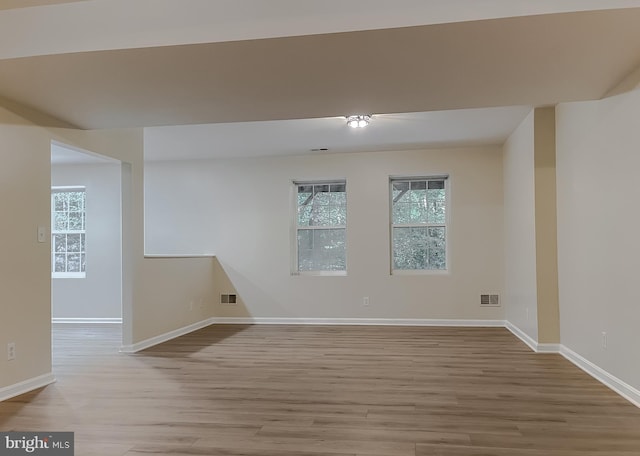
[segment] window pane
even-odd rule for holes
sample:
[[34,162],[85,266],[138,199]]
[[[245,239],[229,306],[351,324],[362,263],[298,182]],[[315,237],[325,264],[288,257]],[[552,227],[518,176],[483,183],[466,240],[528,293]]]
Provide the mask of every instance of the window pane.
[[314,230],[314,247],[315,265],[317,270],[330,270],[328,271],[344,270],[346,265],[345,256],[345,229],[330,230]]
[[[297,193],[297,240],[298,260],[297,269],[301,271],[344,270],[346,266],[345,236],[346,216],[346,185],[343,181],[334,183],[300,184],[296,186]],[[307,229],[303,227],[313,227],[316,229]]]
[[67,251],[70,252],[80,252],[81,250],[81,235],[79,234],[71,234],[67,235]]
[[334,184],[302,185],[297,185],[298,218],[297,222],[298,226],[344,226],[346,223],[346,184],[342,183]]
[[426,189],[426,181],[415,181],[411,182],[410,201],[415,204],[421,207],[426,207],[426,200],[427,196]]
[[313,199],[314,204],[330,204],[329,185],[314,185],[314,195]]
[[418,264],[424,263],[424,259],[421,259],[421,255],[425,255],[420,246],[414,243],[412,228],[394,228],[393,235],[394,268],[403,270],[418,269]]
[[73,272],[85,272],[85,256],[84,254],[86,238],[84,233],[86,221],[85,204],[85,191],[52,191],[52,198],[53,207],[52,216],[52,241],[53,271],[58,273]]
[[54,229],[57,231],[66,231],[68,228],[68,218],[66,213],[55,212],[54,217]]
[[298,232],[298,251],[305,250],[313,250],[313,230],[305,229],[299,229]]
[[394,203],[399,203],[408,202],[409,198],[408,193],[410,187],[409,182],[393,182],[392,187],[392,197]]
[[428,199],[433,200],[445,201],[445,190],[443,189],[440,189],[436,190],[428,190],[427,193]]
[[394,205],[392,210],[393,224],[399,225],[408,224],[423,224],[427,222],[427,212],[426,208],[416,204],[399,203]]
[[298,230],[298,269],[301,271],[338,271],[346,269],[345,229],[317,229],[315,230]]
[[[406,270],[427,269],[446,269],[446,198],[445,179],[431,180],[426,178],[421,180],[391,181],[392,207],[392,254],[393,268]],[[444,225],[442,226],[426,226],[428,225]]]
[[426,190],[427,186],[427,182],[423,180],[424,181],[412,181],[411,184],[411,189],[412,191],[417,190]]
[[57,272],[66,272],[66,256],[64,253],[60,254],[56,253],[54,257],[54,271]]
[[57,211],[67,211],[68,209],[68,204],[67,193],[55,193],[54,196],[54,210]]
[[445,227],[429,227],[428,230],[428,238],[430,243],[434,243],[433,245],[437,247],[444,247],[445,243]]
[[427,223],[427,209],[426,198],[423,202],[419,203],[415,203],[411,205],[410,214],[410,223],[415,224],[423,224]]
[[446,264],[445,249],[444,248],[440,249],[429,249],[428,265],[428,269],[442,270],[446,269]]
[[393,205],[392,214],[393,212],[392,218],[394,224],[406,224],[410,223],[411,219],[411,205],[404,203],[398,203]]
[[428,230],[428,250],[429,254],[428,259],[428,269],[446,269],[446,251],[445,249],[446,245],[445,232],[446,232],[444,227],[430,227]]
[[69,227],[68,229],[72,231],[77,230],[82,230],[83,228],[83,214],[80,212],[69,212],[69,217],[68,219],[69,223]]
[[84,192],[68,192],[69,204],[69,211],[82,211],[84,206],[83,202],[84,196]]
[[338,205],[329,206],[330,210],[330,218],[329,218],[331,226],[342,226],[346,225],[346,206]]
[[403,270],[426,269],[446,269],[445,232],[445,227],[404,227],[402,228],[394,228],[393,235],[394,268]]
[[298,186],[298,206],[300,206],[308,204],[311,202],[311,198],[313,194],[313,186],[308,185],[306,186]]
[[67,255],[67,272],[81,272],[80,266],[81,264],[81,259],[80,254],[73,253],[72,255],[71,253]]
[[310,220],[310,226],[326,226],[331,225],[329,215],[329,206],[324,205],[316,204],[316,200],[314,197],[314,204],[312,208]]
[[54,252],[63,252],[63,254],[66,250],[66,235],[64,234],[54,234],[53,239],[53,246]]
[[86,270],[86,256],[83,252],[81,255],[81,272],[85,272]]
[[446,205],[444,200],[429,200],[427,209],[426,214],[428,223],[435,223],[444,224],[445,222],[446,215],[445,211]]
[[311,225],[311,220],[312,206],[310,205],[306,205],[302,206],[298,206],[298,225],[301,226],[307,226]]
[[346,184],[330,184],[330,204],[339,206],[346,205]]

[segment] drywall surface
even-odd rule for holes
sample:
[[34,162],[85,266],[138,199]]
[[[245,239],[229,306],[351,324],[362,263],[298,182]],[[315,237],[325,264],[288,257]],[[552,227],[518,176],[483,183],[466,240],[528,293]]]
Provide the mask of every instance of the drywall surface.
[[[215,282],[238,293],[239,305],[217,305],[214,315],[299,318],[466,319],[492,320],[504,318],[502,307],[480,307],[480,293],[501,293],[503,280],[503,230],[502,153],[501,148],[483,148],[385,152],[178,162],[149,162],[145,166],[146,248],[147,253],[176,254],[215,254],[219,263]],[[389,176],[425,176],[450,175],[450,224],[448,228],[449,268],[447,272],[406,275],[390,275]],[[347,179],[347,276],[292,275],[293,217],[292,196],[294,180]],[[363,297],[369,297],[369,305],[363,305]]]
[[558,244],[559,284],[561,336],[562,344],[635,388],[640,390],[640,365],[637,360],[640,337],[638,327],[640,320],[639,296],[637,283],[640,272],[640,239],[638,232],[640,217],[637,207],[640,196],[638,173],[640,166],[640,135],[638,125],[640,114],[640,90],[636,90],[599,101],[559,104],[556,112],[557,146]]

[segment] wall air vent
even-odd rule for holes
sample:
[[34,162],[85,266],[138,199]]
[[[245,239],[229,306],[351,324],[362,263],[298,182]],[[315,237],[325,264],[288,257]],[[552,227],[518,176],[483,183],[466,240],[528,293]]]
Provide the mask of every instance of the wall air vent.
[[481,306],[492,306],[496,307],[501,305],[500,304],[499,295],[495,294],[481,294],[480,297],[480,302]]
[[221,298],[220,302],[223,304],[236,304],[237,300],[237,295],[235,294],[221,294]]

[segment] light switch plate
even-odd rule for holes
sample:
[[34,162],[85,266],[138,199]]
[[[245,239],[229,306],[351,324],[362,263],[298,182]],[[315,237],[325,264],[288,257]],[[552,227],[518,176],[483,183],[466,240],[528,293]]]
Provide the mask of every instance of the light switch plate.
[[37,232],[38,243],[42,243],[46,242],[46,228],[43,226],[39,226]]

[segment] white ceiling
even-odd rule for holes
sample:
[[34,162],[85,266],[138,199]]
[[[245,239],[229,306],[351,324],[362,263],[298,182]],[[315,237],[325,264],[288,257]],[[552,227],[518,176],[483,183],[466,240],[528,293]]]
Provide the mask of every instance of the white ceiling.
[[82,164],[89,164],[93,165],[98,164],[114,164],[119,163],[119,161],[111,158],[88,152],[76,149],[57,143],[52,143],[51,148],[51,162],[53,165]]
[[236,41],[406,27],[512,17],[594,10],[640,7],[640,0],[378,0],[356,1],[334,0],[98,0],[0,0],[0,9],[8,9],[0,14],[0,59],[106,50]]
[[[333,152],[502,143],[531,106],[553,105],[559,102],[600,99],[640,67],[640,0],[393,0],[369,0],[362,9],[362,2],[278,0],[89,0],[68,2],[56,0],[0,1],[0,97],[48,115],[69,125],[88,129],[144,127],[149,159],[235,157],[301,153],[326,146]],[[339,116],[352,113],[374,113],[372,126],[364,131],[347,130]],[[187,152],[182,145],[187,137],[192,145]]]
[[[531,108],[527,106],[488,108],[435,112],[374,115],[369,126],[363,129],[354,129],[347,126],[344,117],[274,121],[228,123],[145,128],[145,160],[157,160],[258,157],[273,155],[285,155],[415,149],[427,147],[446,146],[493,145],[502,144],[512,131],[520,124]],[[328,148],[327,152],[310,150]],[[183,146],[188,142],[189,148]]]
[[86,1],[84,0],[0,0],[0,10],[27,8],[40,6],[60,4],[67,3],[71,3],[77,1]]
[[417,112],[518,105],[552,105],[558,102],[600,98],[640,64],[640,8],[497,19],[379,30],[215,43],[51,55],[0,60],[0,95],[82,128],[96,129],[331,117],[355,112],[384,113]]

